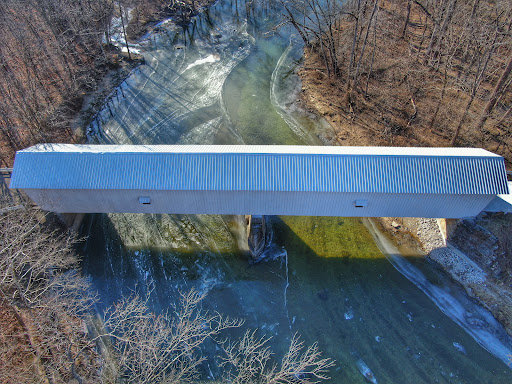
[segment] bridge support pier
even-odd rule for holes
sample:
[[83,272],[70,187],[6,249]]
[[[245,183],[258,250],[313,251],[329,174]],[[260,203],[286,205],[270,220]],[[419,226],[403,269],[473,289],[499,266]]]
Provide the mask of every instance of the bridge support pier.
[[440,231],[443,237],[444,242],[446,243],[450,236],[453,232],[460,221],[460,219],[453,219],[439,218],[437,220]]
[[270,224],[264,215],[246,215],[246,220],[248,227],[247,233],[248,235],[248,244],[252,259],[253,262],[257,262],[261,261],[264,252],[268,247],[272,240],[272,230]]
[[85,216],[85,213],[60,213],[62,214],[57,214],[58,217],[66,227],[70,230],[74,232],[78,232],[80,228],[80,226]]

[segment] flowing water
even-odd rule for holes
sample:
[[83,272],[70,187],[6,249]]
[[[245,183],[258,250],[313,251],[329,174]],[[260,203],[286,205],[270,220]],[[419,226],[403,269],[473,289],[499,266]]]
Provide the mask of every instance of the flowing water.
[[[272,345],[279,355],[283,352],[296,331],[309,343],[317,341],[325,356],[336,360],[336,368],[331,370],[331,383],[365,383],[358,366],[362,360],[373,371],[379,383],[512,383],[511,371],[505,364],[512,342],[486,313],[465,297],[460,288],[418,256],[384,255],[360,218],[270,217],[276,260],[254,265],[248,264],[245,220],[239,216],[110,214],[89,216],[84,223],[84,233],[89,236],[84,248],[83,269],[90,275],[104,307],[136,288],[143,291],[149,282],[155,285],[150,304],[156,312],[168,308],[180,291],[194,287],[208,293],[204,306],[228,315],[246,319],[245,327],[259,328],[261,333],[273,336]],[[201,13],[186,30],[165,21],[137,47],[147,61],[120,86],[119,97],[109,102],[90,128],[91,140],[106,143],[156,144],[163,143],[196,144],[271,144],[320,145],[319,132],[329,135],[329,127],[325,122],[297,108],[294,103],[300,87],[295,71],[300,62],[302,48],[291,30],[282,29],[277,33],[268,33],[280,20],[278,9],[266,3],[222,0],[209,10]],[[219,372],[212,368],[205,379],[218,378]],[[460,318],[473,319],[469,325]]]

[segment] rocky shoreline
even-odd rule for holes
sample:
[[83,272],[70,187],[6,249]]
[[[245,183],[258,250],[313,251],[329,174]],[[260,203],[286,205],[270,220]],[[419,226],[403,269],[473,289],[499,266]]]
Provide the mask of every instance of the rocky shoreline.
[[[422,255],[436,264],[454,280],[462,286],[470,297],[475,300],[483,307],[490,311],[495,318],[505,329],[508,334],[512,337],[512,287],[503,281],[511,274],[507,271],[503,271],[501,276],[496,276],[491,269],[482,264],[482,259],[477,253],[466,250],[462,251],[454,245],[462,241],[468,244],[476,240],[481,241],[482,234],[474,229],[469,236],[464,230],[464,238],[460,238],[461,234],[457,228],[468,225],[468,220],[459,220],[450,223],[447,238],[443,230],[445,219],[412,218],[381,218],[376,220],[380,228],[403,254],[409,254]],[[512,215],[508,214],[504,216],[507,222],[512,221]],[[494,251],[499,258],[501,251],[498,246]],[[474,221],[478,222],[485,219],[475,217]],[[485,220],[497,220],[492,217]]]

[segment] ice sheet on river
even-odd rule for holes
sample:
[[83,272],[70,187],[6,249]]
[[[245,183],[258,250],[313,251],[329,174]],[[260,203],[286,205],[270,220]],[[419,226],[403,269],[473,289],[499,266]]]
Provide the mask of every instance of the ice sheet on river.
[[[100,131],[102,140],[106,143],[141,144],[160,142],[188,143],[200,141],[204,144],[213,143],[215,135],[223,123],[228,125],[228,119],[224,118],[221,97],[221,90],[227,77],[234,67],[249,55],[252,39],[246,30],[246,24],[236,25],[224,22],[213,30],[194,28],[193,32],[177,29],[170,29],[145,42],[145,57],[146,63],[139,68],[136,76],[130,76],[122,86],[123,97],[115,100],[115,109],[107,105],[94,123],[93,131]],[[208,131],[204,136],[202,130]],[[188,33],[195,33],[192,37]]]

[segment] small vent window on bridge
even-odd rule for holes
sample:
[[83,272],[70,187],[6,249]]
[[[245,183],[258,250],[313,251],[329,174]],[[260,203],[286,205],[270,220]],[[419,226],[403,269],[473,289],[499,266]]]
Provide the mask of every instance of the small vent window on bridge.
[[149,196],[140,196],[139,199],[139,203],[142,204],[147,205],[151,204],[151,200]]
[[368,201],[366,200],[356,200],[354,201],[354,205],[356,208],[360,208],[367,207],[368,203]]

